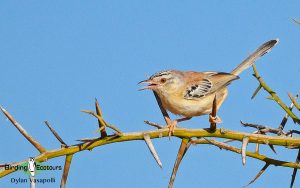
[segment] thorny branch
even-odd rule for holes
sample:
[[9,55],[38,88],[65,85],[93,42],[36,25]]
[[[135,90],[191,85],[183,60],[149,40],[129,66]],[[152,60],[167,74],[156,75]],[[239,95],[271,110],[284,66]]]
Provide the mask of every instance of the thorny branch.
[[[241,132],[222,129],[218,129],[217,128],[215,132],[211,132],[210,129],[194,129],[176,128],[173,136],[180,138],[208,137],[212,137],[232,139],[238,141],[242,141],[244,137],[249,137],[249,143],[256,143],[265,144],[267,143],[280,146],[289,146],[300,147],[300,138],[281,137],[275,136],[271,136],[254,134]],[[85,150],[90,150],[96,147],[104,145],[109,144],[120,142],[132,141],[137,140],[144,140],[144,134],[147,133],[151,139],[166,137],[168,137],[168,128],[153,130],[151,131],[139,132],[123,133],[123,135],[118,137],[111,135],[101,139],[97,138],[96,139],[92,139],[83,143],[79,144],[72,145],[66,148],[62,148],[51,150],[46,151],[39,155],[35,159],[39,162],[43,162],[52,158],[73,154]],[[13,172],[13,170],[8,170],[0,169],[0,177],[2,177]],[[300,165],[294,165],[293,167],[300,168]],[[277,165],[281,166],[280,164]]]
[[[300,169],[299,158],[299,153],[297,157],[296,162],[284,161],[278,159],[274,159],[259,153],[259,144],[269,145],[274,150],[273,146],[283,146],[288,148],[300,148],[300,138],[293,137],[293,134],[300,134],[299,130],[291,130],[284,132],[284,127],[289,116],[299,124],[300,120],[292,110],[294,105],[299,111],[299,105],[296,98],[289,94],[292,104],[289,108],[283,102],[277,95],[262,79],[253,65],[254,76],[259,82],[259,86],[255,91],[252,97],[253,99],[262,87],[271,95],[270,99],[276,101],[287,114],[278,128],[274,128],[261,125],[241,122],[245,127],[251,127],[258,130],[254,133],[249,133],[229,130],[216,128],[216,124],[211,124],[209,128],[203,129],[188,129],[177,127],[171,135],[169,129],[156,123],[145,121],[145,123],[157,128],[156,130],[124,133],[116,127],[106,122],[103,117],[98,101],[96,100],[95,105],[96,109],[95,112],[90,110],[83,110],[81,111],[93,116],[97,119],[100,133],[100,137],[96,138],[89,138],[79,139],[82,143],[71,145],[67,145],[50,125],[47,121],[46,124],[50,130],[63,146],[54,150],[47,150],[28,134],[22,127],[2,106],[1,110],[4,114],[18,130],[34,147],[38,149],[40,154],[34,158],[38,162],[44,162],[53,158],[65,156],[65,163],[61,181],[61,187],[65,187],[73,156],[74,155],[85,150],[91,150],[97,147],[113,143],[140,140],[144,140],[157,163],[162,168],[162,164],[151,140],[164,137],[176,137],[182,140],[170,179],[169,188],[173,185],[177,171],[181,161],[189,148],[190,144],[208,144],[242,155],[242,164],[246,165],[246,156],[265,162],[264,166],[249,184],[252,184],[270,165],[293,168],[293,173],[291,183],[291,188],[295,180],[297,169]],[[0,178],[16,171],[14,168],[7,170],[3,168],[4,164],[0,165]],[[171,123],[171,119],[165,109],[160,108],[167,124]],[[247,151],[247,144],[255,143],[257,147],[255,152]],[[242,143],[240,148],[232,146],[226,143],[233,141],[238,141]],[[115,131],[112,135],[107,134],[107,128]],[[211,115],[216,116],[216,106],[215,104]],[[161,107],[160,101],[155,92],[154,94],[160,107]],[[223,138],[226,139],[222,142],[215,140],[215,138]],[[9,164],[21,164],[24,160],[14,163],[6,163]],[[266,135],[269,133],[275,134],[274,136]]]
[[[300,165],[296,163],[292,162],[285,161],[279,160],[274,159],[261,154],[259,154],[255,152],[246,151],[246,156],[248,156],[273,165],[276,166],[288,167],[293,168],[300,168]],[[194,140],[193,139],[192,144],[210,144],[220,148],[220,149],[224,149],[230,151],[240,154],[242,154],[242,149],[229,145],[223,142],[221,142],[211,139],[203,139],[205,140],[199,139],[201,140]]]
[[[36,161],[41,162],[52,159],[57,157],[75,154],[82,151],[87,150],[92,150],[93,148],[108,144],[120,142],[132,141],[137,140],[144,140],[145,132],[152,139],[164,137],[168,137],[169,129],[165,128],[151,131],[139,132],[125,133],[124,132],[122,136],[116,137],[113,135],[102,138],[101,139],[97,138],[83,143],[70,146],[66,148],[58,148],[60,149],[46,151],[39,155],[35,157]],[[267,143],[280,146],[289,146],[300,147],[300,138],[296,138],[272,136],[253,134],[234,131],[222,129],[218,129],[217,128],[215,132],[211,132],[210,129],[189,129],[177,128],[174,132],[173,136],[181,138],[208,137],[212,137],[225,138],[232,139],[238,141],[242,141],[244,137],[249,137],[249,143],[256,143],[265,144]],[[279,166],[295,168],[300,168],[300,165],[292,162],[286,162],[282,161],[270,160],[274,162],[274,165]],[[265,161],[267,158],[266,157],[256,153],[246,152],[247,156],[252,156],[257,157],[257,159]],[[15,171],[13,170],[6,170],[2,168],[0,171],[0,177],[3,177]],[[237,149],[236,151],[238,154],[239,152]]]
[[267,85],[259,74],[256,68],[255,64],[252,65],[254,73],[253,75],[258,81],[264,90],[265,90],[271,95],[268,98],[268,99],[276,101],[277,105],[278,103],[282,109],[288,113],[288,114],[293,120],[295,122],[299,124],[300,124],[300,120],[287,106],[278,96],[271,88]]

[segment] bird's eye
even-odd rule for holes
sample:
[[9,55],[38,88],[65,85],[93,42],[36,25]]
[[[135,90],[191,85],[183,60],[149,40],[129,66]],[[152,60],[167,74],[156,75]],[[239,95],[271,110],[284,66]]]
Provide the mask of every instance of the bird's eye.
[[160,81],[161,83],[165,83],[166,82],[166,78],[161,78]]

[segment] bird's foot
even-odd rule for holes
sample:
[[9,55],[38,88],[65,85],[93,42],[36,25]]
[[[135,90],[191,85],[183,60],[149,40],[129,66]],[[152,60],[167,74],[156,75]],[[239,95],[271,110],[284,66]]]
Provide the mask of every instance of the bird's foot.
[[172,121],[167,125],[167,128],[169,128],[169,131],[168,136],[170,137],[174,132],[175,128],[177,124],[177,120],[172,120],[174,121],[170,120]]
[[219,123],[223,123],[222,122],[221,118],[217,116],[212,116],[210,113],[209,118],[209,122],[211,123],[215,123],[215,124]]

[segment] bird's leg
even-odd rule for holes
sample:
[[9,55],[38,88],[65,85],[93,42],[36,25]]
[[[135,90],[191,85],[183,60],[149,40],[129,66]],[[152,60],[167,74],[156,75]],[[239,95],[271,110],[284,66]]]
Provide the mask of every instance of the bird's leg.
[[216,115],[217,116],[213,116],[210,112],[209,117],[209,122],[212,123],[216,123],[214,124],[218,123],[222,123],[222,122],[221,118]]
[[221,119],[217,116],[217,109],[218,111],[217,102],[217,95],[215,95],[212,106],[212,111],[209,115],[210,129],[211,131],[215,131],[216,129],[216,125],[217,123],[221,123]]
[[180,122],[188,120],[192,118],[193,117],[186,117],[178,119],[172,121],[172,119],[169,125],[168,123],[167,127],[169,128],[169,136],[174,133],[174,130],[178,122]]
[[167,128],[169,128],[169,132],[168,135],[170,136],[172,136],[170,135],[174,133],[174,130],[178,122],[180,122],[191,119],[191,117],[187,117],[174,120],[171,120],[166,110],[162,105],[162,103],[159,97],[155,91],[153,91],[155,97],[159,106],[163,116],[167,125]]
[[167,128],[169,128],[168,136],[170,137],[174,132],[174,130],[176,126],[178,121],[176,120],[172,121],[172,120],[168,123],[167,124]]
[[[155,91],[153,91],[155,97],[159,106],[163,116],[167,125],[167,128],[169,128],[169,132],[168,135],[171,136],[171,135],[174,131],[175,128],[177,124],[177,122],[180,122],[180,120],[177,120],[172,121],[169,116],[166,110],[162,105],[162,103],[159,97]],[[181,120],[181,122],[182,121],[184,120]],[[181,118],[183,119],[185,118]]]
[[193,117],[185,117],[183,118],[177,119],[174,121],[180,122],[188,120],[189,120]]

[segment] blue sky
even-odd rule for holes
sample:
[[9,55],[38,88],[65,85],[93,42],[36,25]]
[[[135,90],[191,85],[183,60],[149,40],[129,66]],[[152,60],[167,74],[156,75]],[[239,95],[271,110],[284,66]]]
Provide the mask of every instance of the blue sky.
[[[149,120],[160,123],[164,122],[151,91],[138,92],[137,82],[159,70],[170,69],[205,71],[212,70],[229,72],[262,43],[273,38],[280,38],[280,42],[271,52],[257,62],[257,67],[267,83],[288,103],[287,92],[299,92],[299,72],[300,26],[293,22],[291,18],[300,19],[299,1],[208,1],[44,1],[9,1],[0,2],[0,65],[1,83],[0,102],[23,126],[29,133],[48,149],[54,149],[60,146],[43,124],[47,119],[68,144],[76,144],[76,139],[96,136],[97,123],[95,119],[80,112],[81,109],[93,109],[95,96],[100,101],[105,119],[125,132],[150,130],[152,128],[143,124],[143,120]],[[68,187],[156,187],[167,187],[169,179],[180,142],[178,138],[153,140],[165,168],[161,169],[156,165],[143,141],[120,143],[97,148],[91,152],[86,151],[74,156],[67,183]],[[193,146],[189,150],[179,169],[174,187],[242,187],[252,179],[264,164],[258,161],[248,158],[246,166],[242,166],[240,156],[211,146]],[[253,130],[241,127],[238,121],[242,120],[277,127],[284,113],[274,102],[265,99],[268,93],[262,92],[253,100],[249,98],[257,86],[257,82],[251,75],[251,70],[247,70],[229,88],[230,95],[218,113],[224,122],[218,126],[225,128],[249,132]],[[2,151],[0,157],[0,163],[23,160],[38,153],[15,129],[2,115],[0,119],[1,145]],[[292,169],[271,166],[252,187],[289,187]],[[266,147],[262,151],[272,157],[294,161],[297,152],[279,148],[276,156]],[[181,124],[185,127],[198,128],[208,127],[206,115]],[[0,187],[12,187],[11,178],[25,177],[20,172],[1,178]],[[50,172],[40,177],[55,177],[58,183],[41,185],[37,187],[59,187],[61,173]],[[63,165],[65,159],[59,158],[46,162],[53,165]],[[287,129],[295,128],[294,123],[288,122]],[[300,180],[296,179],[295,187],[300,186]],[[20,184],[13,187],[24,187],[29,185]]]

